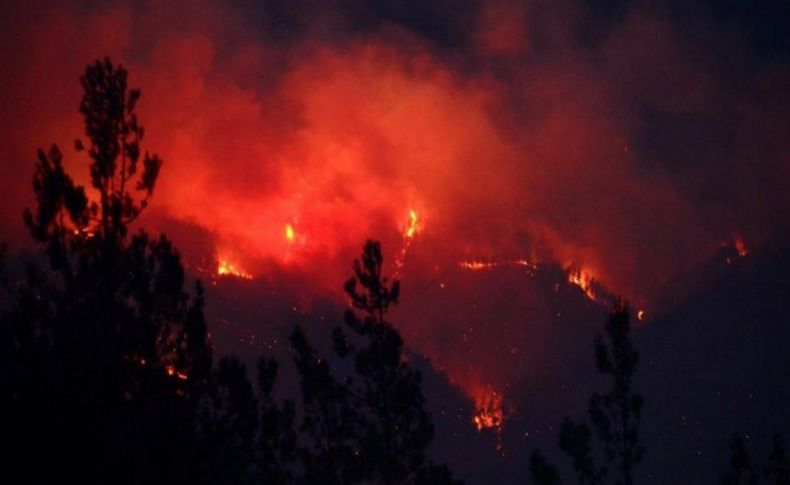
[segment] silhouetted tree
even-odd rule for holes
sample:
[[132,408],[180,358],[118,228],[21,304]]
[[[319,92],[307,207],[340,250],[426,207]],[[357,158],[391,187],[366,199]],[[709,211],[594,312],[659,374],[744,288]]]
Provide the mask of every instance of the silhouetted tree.
[[310,439],[308,447],[303,450],[307,481],[311,483],[351,483],[361,481],[368,483],[455,483],[447,467],[426,463],[425,451],[433,436],[432,423],[426,410],[419,372],[407,366],[403,354],[403,342],[397,330],[385,319],[388,309],[398,301],[399,285],[397,281],[390,283],[382,275],[383,260],[379,243],[369,240],[364,247],[362,259],[354,261],[354,276],[344,285],[353,307],[345,313],[345,329],[336,326],[333,333],[334,349],[341,362],[348,360],[354,371],[337,377],[327,361],[316,354],[300,329],[295,330],[291,340],[296,353],[297,366],[301,375],[305,413],[302,428]]
[[548,463],[542,453],[537,449],[530,457],[530,474],[535,482],[540,485],[556,485],[560,483],[559,475],[555,467]]
[[201,446],[201,456],[196,464],[200,467],[199,483],[214,484],[250,484],[254,483],[277,484],[292,483],[295,458],[295,435],[293,431],[294,403],[288,400],[281,408],[274,400],[272,392],[277,372],[277,364],[274,360],[261,357],[258,363],[258,394],[247,375],[246,366],[234,356],[222,358],[212,374],[212,379],[199,405],[198,435]]
[[730,473],[722,478],[721,485],[738,485],[743,484],[756,485],[758,482],[758,467],[754,464],[750,455],[746,447],[745,441],[741,435],[735,435],[730,445],[731,457],[730,461],[731,469]]
[[350,297],[354,310],[348,309],[345,315],[346,326],[360,339],[348,338],[341,327],[336,327],[334,338],[336,350],[341,357],[351,355],[359,379],[347,382],[360,401],[357,406],[362,426],[359,445],[363,461],[372,480],[385,484],[400,483],[413,476],[425,463],[425,449],[434,435],[430,417],[424,408],[425,400],[422,393],[420,373],[407,365],[403,358],[403,342],[398,332],[384,319],[389,307],[398,303],[399,281],[394,281],[390,286],[382,274],[382,256],[379,242],[368,241],[364,248],[362,259],[354,262],[354,276],[345,285],[346,293]]
[[[643,399],[633,391],[632,383],[639,356],[630,339],[630,317],[627,305],[617,303],[614,308],[605,327],[606,340],[600,335],[595,338],[596,366],[599,372],[611,379],[612,387],[604,394],[593,394],[589,402],[588,413],[591,425],[564,420],[560,432],[559,447],[570,457],[579,482],[583,484],[598,484],[613,483],[619,485],[630,485],[634,484],[633,471],[644,455],[644,450],[639,441],[638,431]],[[533,480],[540,484],[558,483],[557,471],[546,462],[541,453],[536,451],[532,455],[530,469]],[[601,447],[597,454],[593,444],[595,438]]]
[[214,379],[210,394],[211,403],[207,408],[209,413],[202,429],[202,437],[208,448],[201,475],[201,482],[208,484],[220,483],[225,484],[248,484],[255,483],[255,438],[258,425],[257,401],[244,365],[236,357],[225,357],[220,360],[214,374]]
[[777,435],[773,437],[771,451],[767,461],[763,466],[755,462],[748,450],[743,435],[735,434],[729,446],[731,454],[729,472],[721,480],[721,485],[757,485],[761,484],[790,485],[790,457],[787,456],[782,438]]
[[256,455],[257,476],[260,483],[275,485],[293,483],[295,478],[294,471],[294,466],[297,460],[296,435],[293,428],[295,413],[294,401],[288,400],[280,407],[273,398],[273,388],[278,372],[278,364],[275,360],[261,357],[258,362],[259,410],[259,428]]
[[773,479],[775,485],[790,485],[790,456],[787,455],[784,441],[779,435],[775,435],[773,439],[771,452],[766,470],[766,475],[769,479]]
[[184,291],[185,277],[179,254],[166,237],[152,238],[142,231],[129,238],[127,225],[141,214],[153,192],[162,161],[154,155],[140,153],[143,128],[138,124],[135,110],[140,92],[127,89],[127,72],[106,59],[88,66],[81,80],[84,93],[79,109],[84,116],[88,146],[77,140],[77,150],[86,150],[90,159],[90,181],[99,198],[94,203],[63,169],[63,155],[55,144],[46,153],[39,149],[33,185],[37,205],[23,216],[33,238],[47,250],[47,265],[29,264],[23,282],[10,286],[12,307],[0,322],[2,345],[10,357],[3,360],[5,378],[2,391],[5,448],[14,450],[13,465],[21,468],[37,463],[24,471],[29,475],[79,476],[82,482],[140,482],[189,480],[197,450],[193,408],[209,379],[211,356],[203,313],[202,288],[192,298]]
[[35,482],[76,480],[82,483],[213,483],[227,484],[308,482],[325,484],[370,483],[456,483],[447,467],[426,462],[425,449],[432,438],[432,425],[425,409],[419,373],[405,365],[401,335],[385,320],[387,309],[398,300],[398,283],[388,284],[381,274],[382,257],[378,243],[369,242],[346,288],[354,306],[344,318],[351,335],[338,327],[333,334],[339,362],[349,357],[354,372],[337,374],[296,328],[291,339],[302,383],[304,414],[301,428],[309,444],[299,449],[293,427],[295,408],[290,400],[279,406],[272,395],[278,367],[275,361],[261,357],[257,367],[257,394],[243,363],[234,357],[223,358],[214,369],[205,318],[203,289],[198,281],[193,296],[184,291],[186,277],[179,253],[166,237],[151,238],[144,230],[129,236],[129,226],[147,206],[163,162],[140,148],[144,133],[135,113],[140,91],[127,89],[127,72],[106,59],[88,66],[81,80],[84,94],[80,107],[89,142],[75,141],[75,147],[90,157],[90,181],[95,200],[65,172],[62,153],[54,144],[48,152],[39,151],[33,184],[37,207],[24,213],[25,224],[46,255],[46,264],[29,263],[21,281],[9,282],[1,266],[10,309],[0,318],[0,395],[4,450],[9,450],[7,474]]
[[356,439],[358,424],[353,402],[346,388],[333,376],[328,362],[317,354],[316,350],[311,346],[301,328],[297,326],[291,336],[291,344],[295,353],[295,363],[301,379],[303,417],[300,429],[308,443],[307,447],[301,447],[299,453],[304,471],[303,481],[309,484],[333,484],[356,483],[362,480],[362,465],[359,456],[360,451]]

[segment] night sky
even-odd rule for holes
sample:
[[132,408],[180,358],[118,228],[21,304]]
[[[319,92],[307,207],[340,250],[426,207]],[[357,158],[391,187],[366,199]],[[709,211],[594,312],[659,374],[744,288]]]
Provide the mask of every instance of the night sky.
[[[636,385],[645,396],[644,434],[648,453],[638,475],[644,483],[713,483],[727,466],[727,441],[734,432],[748,433],[759,451],[776,431],[790,439],[790,322],[781,305],[790,300],[790,3],[781,0],[669,1],[302,0],[157,2],[139,1],[6,2],[0,22],[0,182],[3,188],[0,233],[14,254],[32,247],[20,215],[34,203],[31,183],[36,149],[58,143],[77,182],[88,184],[87,161],[72,146],[82,133],[79,78],[88,62],[107,55],[130,71],[130,84],[142,90],[139,113],[145,131],[144,147],[165,160],[151,205],[136,226],[169,235],[180,250],[190,275],[207,283],[209,327],[218,350],[252,358],[262,351],[288,362],[287,334],[296,322],[319,334],[340,320],[345,303],[342,286],[366,238],[382,241],[388,273],[401,280],[404,289],[392,319],[405,338],[411,361],[423,371],[425,390],[437,429],[432,452],[469,483],[527,483],[527,456],[534,447],[556,450],[556,431],[563,417],[582,415],[590,392],[601,385],[594,373],[592,343],[617,295],[629,300],[642,357]],[[297,388],[287,366],[279,391],[286,396]]]

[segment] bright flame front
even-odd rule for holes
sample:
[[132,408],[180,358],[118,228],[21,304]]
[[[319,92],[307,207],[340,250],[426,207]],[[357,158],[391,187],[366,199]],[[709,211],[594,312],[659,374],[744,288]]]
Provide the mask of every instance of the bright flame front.
[[217,274],[221,276],[233,276],[238,277],[244,279],[252,279],[252,275],[251,275],[242,269],[237,265],[225,259],[219,259],[217,266]]
[[498,430],[502,427],[504,421],[503,402],[502,396],[493,389],[487,388],[474,395],[476,410],[472,420],[476,428],[480,431],[491,428]]

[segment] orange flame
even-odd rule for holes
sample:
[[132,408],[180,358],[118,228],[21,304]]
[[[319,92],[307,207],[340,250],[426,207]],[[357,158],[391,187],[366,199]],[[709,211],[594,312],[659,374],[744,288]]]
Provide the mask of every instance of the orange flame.
[[285,236],[286,240],[290,243],[293,243],[295,240],[295,232],[292,225],[289,222],[285,227]]
[[582,289],[590,300],[595,301],[599,301],[592,286],[594,279],[590,273],[582,268],[571,265],[567,270],[568,276],[568,282],[577,286]]
[[736,235],[734,239],[734,243],[736,251],[738,252],[739,256],[743,257],[748,255],[748,250],[745,244],[741,235]]
[[170,377],[175,377],[181,380],[188,380],[188,375],[185,373],[181,371],[176,370],[174,366],[170,365],[168,365],[165,369],[166,374]]
[[467,260],[459,262],[459,267],[463,269],[474,271],[488,270],[493,268],[505,266],[518,267],[525,267],[535,271],[538,267],[536,265],[525,259],[518,259],[514,260],[492,261]]
[[476,410],[472,420],[478,431],[491,428],[500,430],[504,422],[503,401],[501,395],[491,388],[486,388],[481,391],[474,394],[473,398],[475,402]]
[[225,259],[218,259],[217,274],[221,276],[233,276],[244,279],[252,279],[252,275],[246,272],[237,265]]
[[412,239],[421,228],[419,222],[418,216],[415,210],[411,209],[409,212],[409,220],[405,230],[404,237],[407,239]]
[[398,255],[395,259],[394,270],[394,276],[398,279],[401,275],[401,271],[405,263],[406,254],[415,236],[422,228],[421,222],[416,211],[414,209],[410,209],[408,215],[408,220],[403,231],[403,245]]

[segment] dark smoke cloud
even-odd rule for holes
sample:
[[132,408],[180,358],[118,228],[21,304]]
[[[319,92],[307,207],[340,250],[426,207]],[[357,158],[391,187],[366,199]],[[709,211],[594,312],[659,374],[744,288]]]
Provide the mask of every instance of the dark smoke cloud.
[[[173,234],[193,270],[211,268],[214,256],[229,258],[266,283],[293,279],[294,284],[272,285],[295,299],[337,295],[350,263],[367,237],[383,239],[391,261],[399,256],[410,209],[419,213],[421,228],[407,254],[402,276],[407,287],[426,289],[428,297],[406,292],[417,304],[402,313],[407,340],[454,380],[471,387],[495,374],[488,384],[502,387],[553,365],[550,356],[565,333],[548,326],[558,311],[541,286],[512,275],[478,282],[456,268],[461,259],[518,260],[580,266],[612,291],[649,306],[659,287],[739,235],[751,246],[786,228],[790,175],[786,122],[790,107],[787,35],[778,19],[788,17],[782,2],[685,2],[682,7],[659,1],[623,2],[477,1],[313,1],[203,2],[28,2],[7,7],[1,21],[0,138],[4,158],[0,174],[5,193],[0,219],[3,237],[18,246],[25,244],[20,214],[31,202],[30,183],[35,149],[56,142],[67,148],[80,133],[78,78],[87,62],[107,54],[130,69],[132,85],[141,87],[140,117],[147,130],[145,144],[166,160],[153,205],[142,224]],[[471,315],[495,330],[474,332],[474,345],[458,344]],[[86,182],[85,162],[66,150],[68,165]],[[470,313],[467,308],[449,309],[453,301],[476,301],[487,310]],[[452,284],[452,300],[430,293],[440,283]],[[287,225],[294,230],[293,242],[283,235]],[[517,288],[500,294],[502,282]]]

